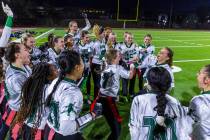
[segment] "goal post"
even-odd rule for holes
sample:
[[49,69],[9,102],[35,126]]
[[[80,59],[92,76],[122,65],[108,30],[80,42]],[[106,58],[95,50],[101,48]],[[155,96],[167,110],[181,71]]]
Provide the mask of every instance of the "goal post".
[[[123,28],[126,28],[126,22],[136,22],[138,21],[139,11],[139,0],[131,0],[135,2],[131,3],[133,4],[132,7],[127,8],[130,9],[128,8],[132,9],[135,8],[134,12],[131,14],[133,14],[131,18],[130,16],[129,18],[124,16],[123,14],[122,16],[123,11],[122,13],[123,9],[125,10],[123,6],[120,6],[124,4],[123,3],[121,0],[116,0],[118,1],[117,6],[117,21],[123,22]],[[128,0],[127,2],[129,2]]]

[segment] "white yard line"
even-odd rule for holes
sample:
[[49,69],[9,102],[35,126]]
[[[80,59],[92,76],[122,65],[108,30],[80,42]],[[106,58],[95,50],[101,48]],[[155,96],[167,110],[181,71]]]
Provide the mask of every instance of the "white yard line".
[[193,62],[197,62],[210,61],[210,59],[196,59],[198,60],[195,59],[193,60],[182,60],[172,61],[175,63],[180,63]]
[[54,28],[50,30],[34,38],[36,39],[36,40],[43,37],[44,36],[54,31],[55,29]]
[[[203,44],[199,44],[192,42],[187,42],[180,40],[173,39],[167,38],[163,38],[166,40],[170,41],[174,41],[185,44],[189,45],[200,46],[207,46]],[[157,37],[157,38],[162,39],[161,37]]]
[[[54,28],[50,30],[46,32],[45,32],[40,35],[36,37],[35,36],[35,40],[36,40],[54,31],[55,29]],[[19,42],[20,43],[21,42],[21,38],[19,39],[17,39],[11,42]]]
[[[198,46],[192,45],[194,46],[168,46],[166,47],[173,48],[201,48],[210,47],[210,45],[202,45]],[[164,48],[162,47],[154,47],[157,48]]]

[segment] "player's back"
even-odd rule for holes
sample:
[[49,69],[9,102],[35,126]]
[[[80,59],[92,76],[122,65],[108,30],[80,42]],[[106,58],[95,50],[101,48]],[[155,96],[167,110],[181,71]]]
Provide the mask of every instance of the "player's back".
[[178,100],[168,95],[166,95],[167,102],[165,112],[165,123],[166,127],[165,131],[161,132],[162,133],[157,133],[156,128],[158,126],[156,122],[157,110],[156,112],[157,100],[156,98],[157,94],[152,93],[148,93],[146,94],[140,95],[134,98],[131,109],[130,114],[130,120],[129,125],[130,129],[131,137],[132,140],[157,140],[161,139],[164,140],[185,140],[189,139],[188,132],[189,132],[187,120],[188,119],[187,114],[187,110],[183,107],[181,105]]

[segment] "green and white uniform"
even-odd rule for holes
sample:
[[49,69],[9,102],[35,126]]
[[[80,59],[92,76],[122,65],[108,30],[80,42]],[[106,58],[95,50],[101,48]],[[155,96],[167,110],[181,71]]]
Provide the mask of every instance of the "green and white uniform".
[[[78,133],[77,124],[76,119],[78,118],[83,106],[83,97],[82,93],[79,88],[76,84],[76,82],[70,79],[66,78],[59,83],[59,84],[57,88],[52,97],[52,100],[50,104],[50,113],[47,122],[48,126],[56,132],[64,136],[72,135]],[[52,83],[47,90],[47,93],[51,93],[55,84],[58,79],[55,79]]]
[[121,44],[120,47],[120,51],[122,55],[122,59],[126,64],[130,64],[128,63],[132,62],[132,59],[137,56],[138,56],[138,49],[136,44],[134,43],[133,43],[128,46],[125,42]]
[[155,136],[155,134],[154,130],[157,124],[156,120],[157,112],[155,108],[157,105],[157,101],[156,97],[157,95],[153,93],[149,93],[141,95],[135,97],[132,103],[130,114],[129,128],[131,136],[131,140],[189,140],[189,134],[191,130],[191,126],[188,125],[189,117],[187,116],[187,112],[188,112],[187,108],[182,107],[179,101],[169,95],[166,95],[167,101],[165,112],[165,120],[166,128],[164,133],[159,134]]
[[5,47],[6,47],[10,37],[12,29],[13,23],[13,17],[9,16],[8,15],[5,26],[3,30],[2,35],[0,39],[0,48]]

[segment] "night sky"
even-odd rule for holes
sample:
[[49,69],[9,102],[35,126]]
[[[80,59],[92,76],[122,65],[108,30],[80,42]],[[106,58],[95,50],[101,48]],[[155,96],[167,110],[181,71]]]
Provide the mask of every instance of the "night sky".
[[[45,2],[43,1],[48,1],[51,6],[68,7],[74,7],[93,8],[99,8],[112,9],[116,9],[117,5],[117,0],[36,0],[38,1],[36,2],[41,4]],[[206,5],[210,6],[210,0],[173,0],[174,10],[193,10],[200,6],[205,5],[206,7]],[[169,6],[170,8],[171,2],[172,0],[140,0],[140,7],[144,9],[168,9]],[[129,4],[132,3],[133,0],[121,0],[120,1],[125,4],[129,7]],[[134,0],[135,1],[137,0]]]

